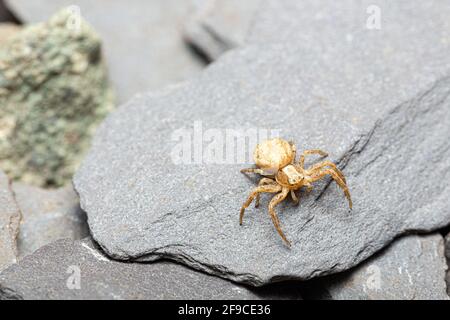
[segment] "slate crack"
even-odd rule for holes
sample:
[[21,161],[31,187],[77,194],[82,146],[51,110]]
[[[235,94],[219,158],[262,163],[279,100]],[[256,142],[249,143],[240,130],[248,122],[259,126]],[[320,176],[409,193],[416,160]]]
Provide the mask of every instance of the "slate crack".
[[[383,124],[387,122],[404,108],[408,107],[415,110],[412,114],[411,118],[405,120],[399,125],[395,129],[396,134],[390,135],[393,137],[398,137],[403,130],[409,125],[417,120],[419,116],[427,113],[434,107],[443,103],[450,96],[450,90],[440,99],[426,108],[417,107],[423,105],[423,101],[445,82],[449,81],[450,77],[443,77],[435,82],[430,88],[424,91],[417,96],[393,108],[383,117],[375,122],[371,131],[366,134],[363,134],[353,145],[337,162],[338,167],[342,170],[346,168],[354,156],[362,153],[370,143],[375,133],[378,133]],[[385,144],[374,157],[361,166],[360,169],[355,172],[350,174],[357,176],[366,170],[382,156],[387,148]],[[329,187],[333,180],[329,179],[327,183],[315,199],[315,201],[319,201]]]
[[[366,134],[361,135],[360,137],[344,155],[338,160],[336,164],[340,170],[344,170],[350,162],[352,158],[355,155],[362,153],[366,147],[369,143],[376,129],[379,125],[379,121],[377,121],[372,129]],[[315,199],[316,202],[319,201],[333,181],[332,179],[328,179],[326,184],[320,192]]]
[[[169,245],[160,247],[145,255],[138,256],[141,262],[145,262],[147,257],[157,255],[159,259],[167,259],[190,267],[195,270],[203,272],[228,279],[234,282],[247,284],[254,286],[261,286],[266,283],[264,280],[250,273],[236,273],[229,269],[221,265],[208,263],[193,258],[193,256],[182,251],[174,252],[167,251],[167,249],[176,247],[179,248],[190,247],[183,244],[184,245]],[[162,250],[162,252],[156,252]]]
[[202,26],[205,31],[223,48],[223,51],[226,51],[231,49],[235,47],[236,45],[231,41],[226,39],[222,36],[217,33],[214,29],[210,27],[206,24],[203,24]]
[[4,287],[0,284],[0,300],[24,300],[23,297],[13,290],[12,290],[8,288]]

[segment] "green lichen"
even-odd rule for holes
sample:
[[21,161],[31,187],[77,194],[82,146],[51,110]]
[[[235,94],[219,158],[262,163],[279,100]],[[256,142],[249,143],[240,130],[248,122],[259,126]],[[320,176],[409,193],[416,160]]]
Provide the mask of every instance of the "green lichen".
[[70,180],[88,146],[94,130],[99,123],[113,107],[113,94],[108,82],[106,69],[101,56],[101,42],[97,34],[82,20],[78,26],[73,24],[74,15],[67,8],[54,16],[47,22],[28,27],[1,45],[0,52],[0,166],[11,178],[40,186],[61,186]]

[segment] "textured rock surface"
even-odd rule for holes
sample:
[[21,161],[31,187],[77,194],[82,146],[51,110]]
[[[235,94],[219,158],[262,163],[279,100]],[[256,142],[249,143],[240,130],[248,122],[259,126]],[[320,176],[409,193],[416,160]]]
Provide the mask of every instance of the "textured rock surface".
[[111,77],[118,95],[119,101],[124,101],[132,97],[135,93],[158,88],[174,82],[188,78],[203,68],[203,64],[189,49],[184,43],[182,33],[182,26],[203,2],[208,0],[134,0],[130,2],[119,0],[98,1],[84,0],[13,0],[7,2],[10,8],[21,18],[29,22],[43,21],[61,7],[75,5],[80,8],[82,17],[92,24],[99,33],[104,43],[104,50]]
[[446,278],[447,286],[447,292],[449,295],[450,297],[450,234],[448,234],[445,239],[446,249],[446,254],[448,269]]
[[[274,291],[269,295],[237,285],[219,278],[203,274],[173,263],[135,264],[123,263],[109,260],[98,251],[90,240],[77,241],[61,240],[42,248],[0,274],[0,299],[14,298],[31,299],[241,299],[280,298],[300,298],[298,292],[291,291],[283,294]],[[79,282],[74,278],[79,275]]]
[[16,204],[10,185],[10,181],[4,173],[0,171],[0,271],[2,270],[11,264],[15,263],[17,258],[17,250],[16,241],[19,230],[21,215],[19,209]]
[[395,240],[392,245],[353,270],[333,277],[325,282],[329,298],[340,300],[377,300],[381,299],[392,300],[448,300],[449,298],[446,292],[445,276],[447,268],[444,253],[444,244],[443,237],[439,234],[425,236],[408,236]]
[[[313,46],[305,48],[301,42],[293,41],[288,44],[253,45],[228,53],[191,82],[167,89],[159,94],[148,94],[137,98],[110,116],[100,127],[91,151],[73,180],[83,208],[87,213],[92,234],[108,254],[118,259],[153,260],[165,257],[183,262],[195,268],[231,279],[256,285],[286,279],[307,279],[348,269],[363,261],[388,244],[398,235],[411,230],[430,231],[448,224],[450,217],[448,210],[450,190],[448,183],[450,161],[448,143],[450,126],[449,101],[450,79],[449,32],[450,1],[437,8],[424,3],[402,2],[389,8],[390,21],[380,31],[361,29],[354,43],[338,42],[332,47]],[[333,184],[319,183],[311,194],[302,194],[300,207],[294,207],[289,203],[278,208],[282,225],[293,244],[291,251],[283,245],[266,212],[267,201],[264,196],[260,209],[249,209],[242,227],[238,224],[239,208],[255,183],[238,172],[247,164],[175,164],[172,155],[179,143],[176,130],[183,128],[191,131],[195,120],[202,121],[203,129],[246,129],[251,128],[280,129],[280,135],[296,142],[299,149],[320,148],[327,151],[345,172],[354,200],[354,208],[351,213],[341,191]],[[349,30],[345,8],[332,17],[336,26],[331,34],[324,32],[323,38],[338,37]],[[315,15],[316,5],[305,8],[295,20]],[[312,37],[320,37],[321,32],[308,29]]]
[[[281,1],[273,0],[232,1],[212,1],[203,6],[198,15],[186,29],[187,38],[214,61],[222,54],[232,48],[246,44],[277,42],[285,41],[301,43],[304,48],[317,45],[325,47],[345,45],[352,46],[358,50],[365,47],[360,45],[361,37],[367,36],[367,29],[365,25],[372,22],[371,18],[377,9],[376,7],[380,8],[381,28],[392,23],[399,7],[404,7],[406,0],[391,2],[385,0],[367,1],[342,0],[338,2],[331,0],[306,0],[302,1],[292,0]],[[415,12],[414,8],[409,8],[411,13]],[[445,2],[439,5],[449,6]],[[414,21],[414,26],[419,21]]]
[[185,33],[186,39],[207,56],[211,60],[215,60],[225,52],[229,50],[244,44],[248,33],[260,4],[262,0],[248,0],[244,1],[234,0],[221,1],[217,0],[211,0],[204,3],[204,4],[194,18],[185,26]]
[[55,190],[46,190],[31,186],[19,183],[14,183],[12,187],[15,195],[16,201],[22,214],[22,220],[20,232],[18,239],[18,246],[19,258],[29,254],[41,247],[54,241],[60,239],[67,238],[76,240],[85,238],[89,233],[85,214],[79,206],[79,200],[71,185]]
[[71,28],[71,15],[69,11],[61,11],[47,22],[26,28],[8,41],[0,49],[0,165],[10,177],[37,185],[61,185],[70,180],[85,150],[89,145],[92,133],[98,123],[112,107],[112,94],[107,82],[106,71],[102,62],[100,40],[90,27],[82,21],[79,29]]

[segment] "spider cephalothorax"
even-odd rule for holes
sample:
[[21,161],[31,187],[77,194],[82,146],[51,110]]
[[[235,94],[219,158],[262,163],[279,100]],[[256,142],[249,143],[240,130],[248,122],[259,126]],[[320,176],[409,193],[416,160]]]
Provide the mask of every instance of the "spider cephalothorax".
[[313,165],[307,169],[304,168],[305,156],[315,154],[326,157],[327,153],[317,149],[304,151],[300,157],[298,162],[295,161],[296,155],[296,149],[294,144],[278,138],[267,140],[256,146],[254,154],[254,158],[257,168],[243,169],[242,173],[252,172],[264,176],[259,182],[258,187],[253,190],[247,200],[242,206],[240,214],[240,224],[242,225],[245,210],[256,197],[255,207],[259,205],[259,197],[260,193],[277,193],[270,202],[269,207],[269,212],[275,227],[279,234],[286,244],[290,246],[290,242],[288,241],[281,228],[280,223],[274,208],[290,194],[294,202],[298,204],[299,200],[295,192],[305,186],[309,192],[312,188],[312,183],[330,175],[344,191],[349,203],[350,209],[352,208],[352,200],[347,186],[345,177],[333,162],[329,161],[324,161]]

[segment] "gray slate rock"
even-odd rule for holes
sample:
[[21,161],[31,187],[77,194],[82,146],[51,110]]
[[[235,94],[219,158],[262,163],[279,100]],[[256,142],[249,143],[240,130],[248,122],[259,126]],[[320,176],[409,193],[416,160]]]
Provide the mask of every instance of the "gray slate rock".
[[62,7],[75,5],[80,8],[82,17],[86,19],[99,33],[104,45],[104,50],[112,81],[118,94],[119,103],[125,101],[138,92],[159,88],[171,83],[189,78],[203,68],[203,64],[189,49],[183,41],[182,26],[205,0],[136,0],[132,1],[114,0],[109,0],[107,4],[102,1],[80,0],[14,0],[5,2],[23,21],[34,22],[45,20]]
[[226,51],[240,46],[245,43],[247,35],[254,20],[255,15],[259,8],[261,0],[248,0],[244,1],[234,0],[221,1],[215,0],[205,2],[193,19],[186,24],[184,32],[186,40],[198,49],[211,60],[215,60]]
[[446,254],[448,269],[446,278],[447,286],[447,292],[450,297],[450,233],[446,236],[445,240]]
[[[372,6],[376,6],[380,9],[381,17],[381,28],[391,25],[394,21],[399,8],[406,8],[408,0],[390,1],[383,0],[369,1],[344,0],[340,1],[326,0],[305,0],[301,1],[293,0],[280,1],[276,0],[265,0],[237,1],[231,0],[229,1],[212,1],[204,5],[195,18],[187,25],[186,30],[187,39],[200,49],[211,59],[215,60],[222,54],[230,49],[248,44],[276,42],[294,42],[301,43],[304,48],[318,45],[324,47],[347,45],[353,46],[355,50],[365,49],[361,44],[361,38],[367,36],[365,25],[374,11]],[[445,1],[436,6],[438,11],[440,7],[449,7]],[[418,11],[411,7],[407,9],[412,14]],[[413,22],[413,26],[417,27],[418,20]],[[427,20],[436,18],[429,15]]]
[[443,300],[449,300],[446,290],[445,276],[447,269],[444,253],[444,240],[440,234],[424,236],[415,235],[403,237],[395,241],[387,248],[353,270],[335,276],[328,280],[323,281],[329,298],[339,300]]
[[[156,94],[147,94],[136,98],[109,117],[98,131],[91,150],[74,178],[74,185],[79,194],[82,208],[87,212],[92,235],[107,253],[117,259],[146,261],[167,258],[185,263],[194,268],[237,281],[257,285],[288,279],[308,279],[349,269],[377,252],[399,235],[409,231],[431,231],[446,225],[450,222],[449,201],[450,189],[447,183],[449,177],[450,91],[450,58],[449,54],[450,40],[450,6],[432,7],[425,3],[407,3],[393,7],[395,18],[380,31],[362,30],[357,42],[360,51],[345,43],[331,47],[313,46],[305,49],[301,43],[253,45],[228,53],[193,80]],[[249,164],[175,164],[172,155],[179,145],[178,129],[185,128],[190,135],[195,121],[201,121],[204,130],[216,128],[225,135],[225,129],[280,129],[280,136],[295,141],[299,150],[318,148],[325,149],[344,171],[354,199],[354,210],[350,211],[341,191],[327,180],[317,184],[312,194],[301,194],[301,206],[281,205],[278,210],[283,228],[293,245],[291,249],[286,248],[277,234],[267,213],[265,196],[259,209],[249,208],[243,226],[238,223],[239,208],[257,182],[244,176],[238,171]],[[347,25],[336,16],[336,33],[347,32]],[[304,15],[313,15],[316,7],[312,6]]]
[[10,186],[10,182],[8,178],[4,173],[0,171],[0,271],[17,261],[17,248],[16,241],[20,225],[21,215],[16,203]]
[[75,240],[82,239],[89,235],[89,230],[86,219],[86,214],[80,209],[78,196],[71,185],[58,189],[47,190],[19,183],[13,183],[13,189],[17,203],[22,213],[22,220],[20,233],[18,239],[18,246],[19,258],[32,253],[41,247],[57,240],[67,238]]
[[[219,278],[203,274],[173,263],[135,264],[125,263],[109,260],[97,249],[90,239],[81,241],[61,240],[40,249],[0,274],[0,299],[62,299],[67,300],[82,299],[173,299],[241,299],[280,298],[301,298],[296,291],[272,293],[251,291],[247,288]],[[78,283],[76,276],[80,275]]]

